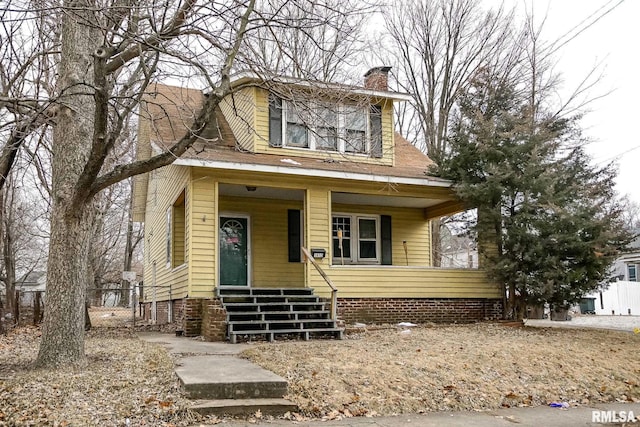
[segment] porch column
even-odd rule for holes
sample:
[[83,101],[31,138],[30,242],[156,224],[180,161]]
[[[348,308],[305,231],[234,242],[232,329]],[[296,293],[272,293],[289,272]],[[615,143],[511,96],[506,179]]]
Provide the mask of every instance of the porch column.
[[189,248],[189,285],[188,296],[196,298],[210,298],[214,296],[214,289],[218,281],[217,264],[218,224],[218,182],[211,177],[205,176],[192,180],[191,185],[192,202],[190,206],[190,233],[188,242]]
[[[325,259],[316,259],[318,264],[327,271],[330,265],[331,255],[331,193],[328,189],[314,188],[308,188],[305,193],[304,212],[305,247],[309,249],[324,249],[326,254]],[[328,285],[314,267],[305,262],[305,278],[306,286],[315,289],[316,293],[327,296],[330,294]]]

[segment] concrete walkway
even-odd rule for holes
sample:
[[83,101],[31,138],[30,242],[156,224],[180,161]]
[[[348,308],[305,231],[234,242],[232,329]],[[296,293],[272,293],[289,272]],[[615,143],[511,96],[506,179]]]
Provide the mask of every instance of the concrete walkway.
[[242,415],[254,413],[259,409],[263,414],[280,415],[297,409],[296,405],[283,398],[287,393],[287,382],[281,377],[247,360],[240,358],[236,355],[251,346],[247,345],[200,341],[201,340],[158,333],[140,333],[139,338],[165,346],[171,354],[177,356],[175,371],[185,393],[193,402],[191,409],[204,415],[212,414],[217,415]]
[[236,355],[251,347],[251,345],[245,344],[230,344],[222,342],[210,342],[184,337],[177,337],[171,334],[155,332],[141,332],[137,334],[141,340],[160,344],[167,348],[169,353],[180,356],[213,355]]

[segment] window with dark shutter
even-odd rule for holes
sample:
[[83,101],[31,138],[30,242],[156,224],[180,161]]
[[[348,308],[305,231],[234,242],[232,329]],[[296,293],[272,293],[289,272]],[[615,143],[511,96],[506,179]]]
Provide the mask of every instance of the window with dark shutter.
[[381,223],[381,256],[382,254],[381,263],[383,265],[392,265],[392,239],[391,220],[391,216],[385,215],[381,215],[380,219]]
[[301,211],[290,209],[288,212],[288,262],[301,262],[301,248],[302,244],[301,225]]
[[380,158],[383,156],[382,143],[382,111],[381,106],[375,105],[371,105],[369,118],[370,122],[371,153],[372,157]]
[[269,94],[269,145],[273,147],[282,147],[282,99],[273,94]]

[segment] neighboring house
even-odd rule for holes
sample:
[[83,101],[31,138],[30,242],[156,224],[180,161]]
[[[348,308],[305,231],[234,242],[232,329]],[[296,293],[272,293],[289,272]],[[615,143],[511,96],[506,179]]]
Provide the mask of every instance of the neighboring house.
[[[599,292],[588,295],[585,299],[591,299],[594,310],[596,315],[640,315],[640,236],[630,244],[631,251],[618,258],[611,269],[616,280],[608,284],[607,288]],[[636,230],[636,234],[640,234],[640,230]]]
[[20,292],[20,304],[23,306],[32,306],[36,297],[36,292],[41,292],[43,296],[46,289],[46,271],[39,270],[37,271],[32,271],[26,274],[15,283],[15,289]]
[[[449,182],[427,175],[430,160],[394,131],[393,104],[410,100],[408,95],[387,90],[387,66],[367,72],[364,88],[295,80],[281,77],[265,81],[247,73],[235,76],[231,82],[239,91],[224,100],[199,142],[171,165],[136,178],[134,190],[134,219],[145,223],[144,304],[147,318],[176,321],[187,335],[204,335],[208,339],[223,339],[227,327],[232,341],[242,327],[230,324],[239,301],[259,306],[269,297],[275,302],[254,309],[258,312],[271,308],[297,328],[307,328],[286,304],[291,300],[331,296],[331,289],[321,273],[305,257],[300,247],[310,250],[320,269],[337,289],[337,316],[346,322],[471,321],[502,316],[502,297],[499,287],[488,282],[482,270],[432,268],[430,220],[462,210]],[[138,139],[138,159],[143,159],[168,146],[186,132],[205,95],[201,91],[158,85],[142,104]],[[255,313],[242,321],[254,324],[266,316]],[[313,302],[307,302],[310,312],[321,311]]]
[[442,253],[441,262],[441,267],[462,268],[478,268],[479,256],[475,240],[465,235],[454,235],[445,228],[441,235],[441,248]]

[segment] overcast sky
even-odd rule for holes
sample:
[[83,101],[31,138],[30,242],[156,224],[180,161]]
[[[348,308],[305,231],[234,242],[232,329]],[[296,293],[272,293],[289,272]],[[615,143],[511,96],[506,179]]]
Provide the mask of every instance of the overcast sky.
[[[564,75],[564,89],[560,95],[565,97],[586,75],[596,65],[601,65],[602,75],[596,87],[589,93],[593,98],[611,91],[607,96],[590,104],[582,123],[586,135],[595,141],[588,147],[596,162],[618,161],[619,169],[617,188],[620,193],[629,195],[636,203],[640,204],[640,110],[638,106],[640,99],[640,23],[640,0],[535,0],[535,16],[539,19],[546,17],[542,38],[554,41],[585,20],[594,21],[588,17],[593,14],[599,15],[617,5],[616,7],[563,47],[558,53],[558,70]],[[518,7],[525,7],[525,1],[518,1]],[[505,0],[505,5],[509,6],[510,0]]]

